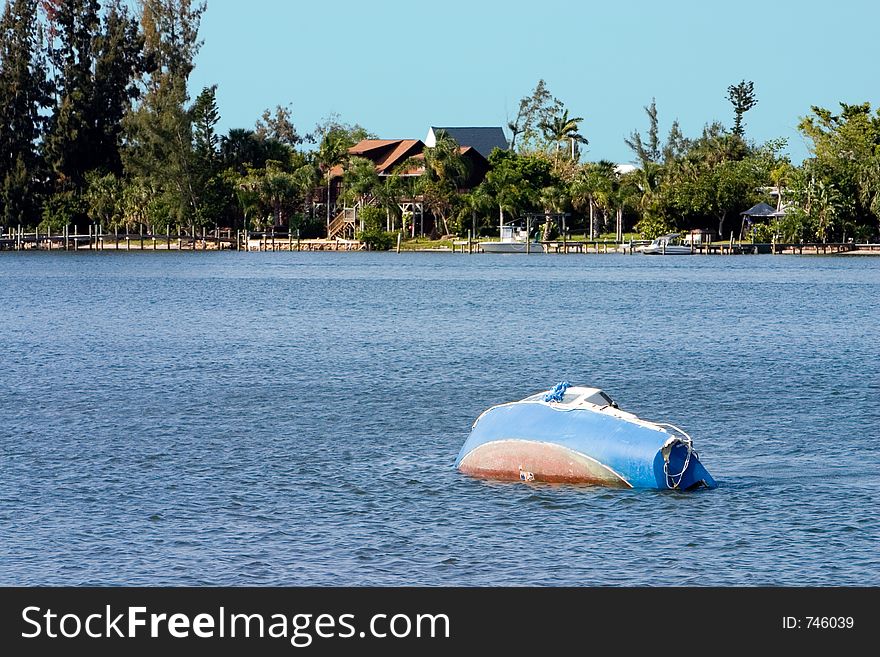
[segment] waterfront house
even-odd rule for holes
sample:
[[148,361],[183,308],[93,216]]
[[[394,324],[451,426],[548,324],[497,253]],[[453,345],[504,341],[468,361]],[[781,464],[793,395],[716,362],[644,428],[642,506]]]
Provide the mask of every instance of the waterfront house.
[[424,142],[427,147],[433,147],[436,143],[437,135],[442,131],[449,135],[462,147],[470,147],[476,150],[479,154],[488,159],[492,151],[496,148],[503,150],[508,150],[508,141],[501,127],[441,127],[431,126]]
[[[432,148],[436,143],[436,135],[443,129],[458,142],[461,155],[468,163],[469,174],[461,190],[472,189],[481,183],[489,169],[488,154],[497,147],[506,149],[507,145],[501,128],[436,128],[432,127],[425,142],[415,139],[371,139],[363,140],[348,150],[350,156],[364,158],[372,161],[380,178],[393,175],[408,176],[422,176],[425,167],[419,164],[426,148]],[[362,203],[373,204],[375,199],[364,199],[353,207],[338,208],[335,217],[330,223],[327,238],[353,237],[359,227],[358,212]],[[411,227],[412,235],[432,232],[434,224],[433,217],[425,214],[421,198],[400,198],[398,204],[400,210],[413,216]],[[338,165],[331,170],[331,200],[335,205],[342,196],[343,166]],[[414,165],[401,173],[399,167],[409,161]]]

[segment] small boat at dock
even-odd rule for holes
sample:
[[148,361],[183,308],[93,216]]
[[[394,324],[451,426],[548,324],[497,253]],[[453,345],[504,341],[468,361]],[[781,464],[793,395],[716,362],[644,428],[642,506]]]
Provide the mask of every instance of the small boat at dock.
[[484,479],[556,483],[575,483],[627,488],[690,490],[703,487],[715,488],[716,482],[702,464],[687,433],[672,424],[649,422],[623,410],[601,389],[560,383],[553,389],[529,396],[519,401],[492,406],[478,417],[454,464],[463,473]]
[[500,227],[500,241],[483,241],[479,242],[479,246],[482,251],[486,253],[544,253],[544,245],[538,241],[530,241],[527,229],[521,229],[509,224],[502,224]]
[[645,246],[640,249],[643,254],[648,255],[690,255],[695,252],[691,245],[685,244],[679,233],[674,233],[661,236],[652,241],[649,245]]

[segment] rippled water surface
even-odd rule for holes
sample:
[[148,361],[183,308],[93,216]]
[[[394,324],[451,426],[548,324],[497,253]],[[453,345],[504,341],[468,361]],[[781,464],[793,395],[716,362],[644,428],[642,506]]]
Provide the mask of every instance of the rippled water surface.
[[[880,356],[880,258],[766,256],[659,258],[636,256],[455,256],[435,254],[213,253],[5,254],[0,255],[0,584],[363,585],[880,585]],[[627,410],[686,428],[720,488],[689,494],[479,482],[460,475],[452,464],[476,416],[488,406],[532,393],[563,380],[603,387]]]

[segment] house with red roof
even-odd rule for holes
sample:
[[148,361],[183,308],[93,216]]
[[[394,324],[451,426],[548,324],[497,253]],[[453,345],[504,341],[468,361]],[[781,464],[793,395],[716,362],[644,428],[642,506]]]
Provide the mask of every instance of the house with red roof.
[[[507,142],[498,140],[498,134],[503,135],[501,128],[431,128],[428,134],[429,145],[418,139],[366,139],[349,149],[349,156],[365,158],[373,162],[379,177],[395,175],[404,176],[421,176],[425,169],[416,163],[423,158],[424,150],[436,144],[436,135],[441,129],[446,131],[459,143],[461,155],[469,162],[469,175],[462,189],[472,189],[481,183],[489,169],[487,157],[494,147],[507,147]],[[351,208],[340,207],[328,230],[328,239],[339,237],[354,237],[358,224],[357,215],[360,203]],[[400,199],[401,211],[411,213],[415,219],[411,225],[413,234],[430,232],[433,226],[433,218],[425,214],[420,198]],[[330,170],[331,184],[331,199],[334,204],[341,198],[344,170],[341,164]],[[405,171],[400,171],[400,166],[409,161],[415,165]],[[474,144],[466,143],[474,140]]]

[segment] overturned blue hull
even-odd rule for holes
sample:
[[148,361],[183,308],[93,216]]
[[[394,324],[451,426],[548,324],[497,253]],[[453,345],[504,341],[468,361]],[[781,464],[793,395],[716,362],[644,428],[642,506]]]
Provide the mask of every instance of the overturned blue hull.
[[618,410],[611,400],[598,390],[611,404],[603,405],[586,402],[583,396],[572,403],[557,403],[531,398],[519,402],[493,407],[480,416],[456,459],[456,467],[468,475],[491,479],[535,481],[553,483],[580,483],[633,488],[689,490],[700,487],[715,488],[716,482],[701,463],[688,436],[678,429],[644,421],[629,413]]

